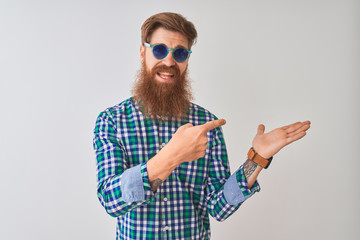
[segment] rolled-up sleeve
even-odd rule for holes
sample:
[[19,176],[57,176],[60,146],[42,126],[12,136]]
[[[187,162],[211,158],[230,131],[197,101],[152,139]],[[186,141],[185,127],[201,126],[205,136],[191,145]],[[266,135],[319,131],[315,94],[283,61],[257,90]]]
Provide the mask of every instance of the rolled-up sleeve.
[[93,146],[96,153],[97,167],[98,196],[99,200],[109,214],[115,217],[122,215],[141,205],[150,203],[155,196],[151,189],[148,178],[146,166],[146,162],[129,168],[126,158],[126,154],[117,137],[117,130],[110,112],[104,111],[97,118],[94,134]]
[[246,200],[250,198],[254,193],[259,191],[260,187],[257,180],[251,189],[249,189],[242,165],[235,173],[231,175],[227,155],[225,143],[223,137],[221,128],[216,128],[211,139],[212,139],[211,154],[211,164],[207,190],[208,200],[208,211],[217,221],[223,221],[233,214],[241,205]]
[[251,189],[249,189],[242,165],[234,174],[232,174],[225,184],[224,187],[224,195],[228,204],[233,205],[240,203],[246,200],[251,197],[254,193],[260,191],[260,186],[257,181],[254,184]]

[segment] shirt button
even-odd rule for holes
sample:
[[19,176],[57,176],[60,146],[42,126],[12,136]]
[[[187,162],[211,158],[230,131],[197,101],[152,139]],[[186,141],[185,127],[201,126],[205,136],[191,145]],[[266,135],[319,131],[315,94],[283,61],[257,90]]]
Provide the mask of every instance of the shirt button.
[[168,202],[168,198],[166,196],[163,200],[166,202],[167,200]]
[[163,228],[163,231],[166,231],[170,229],[170,227],[166,226]]

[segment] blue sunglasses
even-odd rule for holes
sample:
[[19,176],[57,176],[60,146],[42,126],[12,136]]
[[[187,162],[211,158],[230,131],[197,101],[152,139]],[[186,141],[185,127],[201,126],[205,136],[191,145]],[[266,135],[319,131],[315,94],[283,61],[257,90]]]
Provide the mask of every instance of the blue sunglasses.
[[192,52],[192,51],[187,49],[183,47],[178,47],[174,49],[170,48],[163,44],[155,44],[153,45],[145,42],[144,45],[148,47],[152,48],[153,56],[159,60],[164,59],[168,54],[171,49],[172,53],[172,54],[175,61],[179,63],[185,62],[188,58]]

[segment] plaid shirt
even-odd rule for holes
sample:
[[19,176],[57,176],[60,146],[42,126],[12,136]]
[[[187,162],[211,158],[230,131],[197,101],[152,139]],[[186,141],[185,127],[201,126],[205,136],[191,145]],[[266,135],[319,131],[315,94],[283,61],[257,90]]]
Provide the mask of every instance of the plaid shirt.
[[197,105],[191,104],[187,118],[181,121],[153,121],[145,118],[136,102],[131,98],[100,113],[97,119],[94,131],[94,148],[96,152],[97,164],[97,195],[102,205],[110,215],[117,218],[117,239],[203,239],[210,239],[210,229],[209,214],[219,221],[223,221],[236,211],[242,203],[260,189],[257,182],[249,190],[242,166],[231,176],[230,172],[226,149],[221,128],[217,128],[208,132],[208,146],[205,156],[195,161],[182,163],[171,174],[160,186],[155,194],[151,189],[147,173],[146,162],[159,152],[164,145],[168,142],[179,127],[187,123],[195,125],[203,124],[216,118],[212,113]]

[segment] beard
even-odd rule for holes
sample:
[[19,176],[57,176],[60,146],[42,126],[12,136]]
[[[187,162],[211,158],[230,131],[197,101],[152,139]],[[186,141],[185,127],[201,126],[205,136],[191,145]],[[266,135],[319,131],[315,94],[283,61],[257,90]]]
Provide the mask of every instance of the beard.
[[[190,85],[188,78],[187,69],[181,74],[179,69],[176,65],[169,67],[165,65],[155,65],[149,73],[147,70],[146,63],[143,62],[133,89],[134,98],[140,105],[141,110],[145,116],[151,119],[169,119],[173,118],[180,119],[184,118],[187,114],[192,96]],[[175,75],[171,82],[160,82],[154,78],[158,72],[166,72]]]

